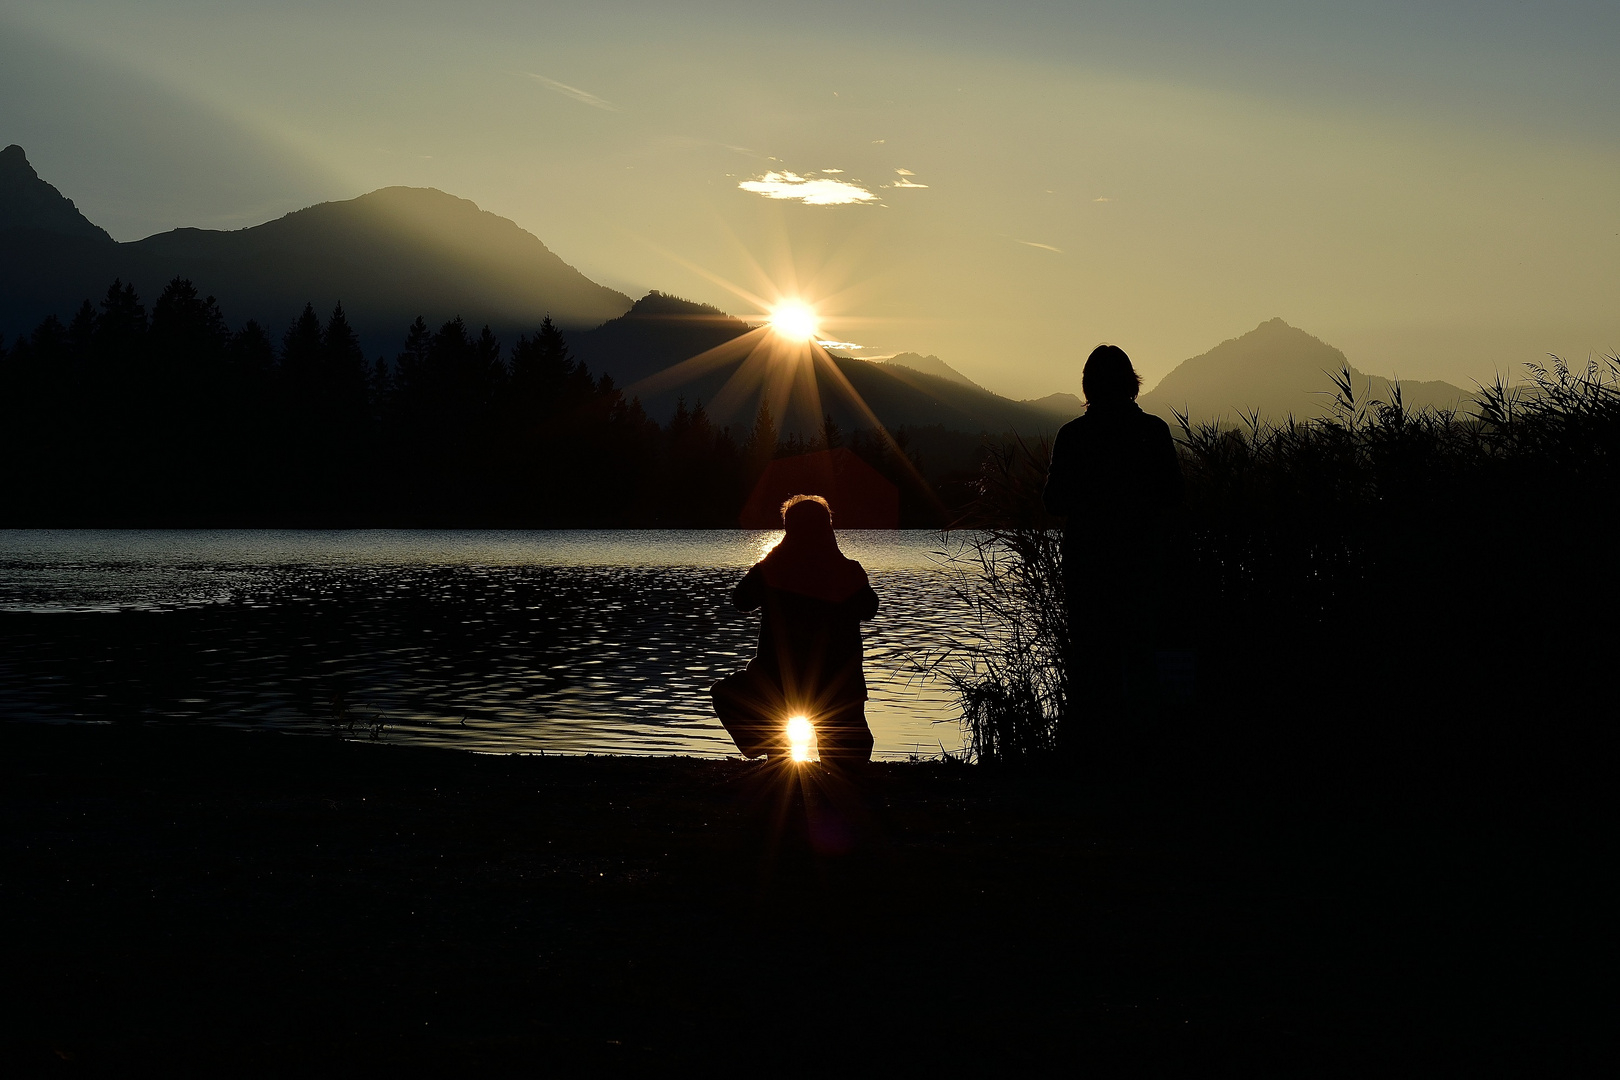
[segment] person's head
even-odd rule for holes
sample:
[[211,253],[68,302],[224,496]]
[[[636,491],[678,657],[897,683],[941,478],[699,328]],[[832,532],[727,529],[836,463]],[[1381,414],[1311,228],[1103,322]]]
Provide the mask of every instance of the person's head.
[[1113,344],[1102,344],[1092,351],[1083,368],[1082,387],[1087,404],[1124,402],[1137,399],[1142,381],[1124,350]]
[[830,506],[822,496],[801,494],[793,496],[783,503],[781,511],[783,523],[787,538],[809,540],[830,538],[833,534]]

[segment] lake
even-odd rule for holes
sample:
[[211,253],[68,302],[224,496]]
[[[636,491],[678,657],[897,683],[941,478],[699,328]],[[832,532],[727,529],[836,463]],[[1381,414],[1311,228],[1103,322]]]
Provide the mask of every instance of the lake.
[[[759,618],[734,611],[729,594],[743,572],[781,538],[779,531],[559,531],[13,530],[0,532],[0,711],[9,718],[55,721],[165,720],[304,730],[489,751],[728,756],[736,751],[710,709],[707,687],[752,656]],[[863,626],[876,757],[893,758],[960,750],[959,711],[946,685],[923,667],[967,625],[971,613],[939,559],[945,539],[931,531],[841,532],[841,548],[866,566],[881,600],[879,616]]]

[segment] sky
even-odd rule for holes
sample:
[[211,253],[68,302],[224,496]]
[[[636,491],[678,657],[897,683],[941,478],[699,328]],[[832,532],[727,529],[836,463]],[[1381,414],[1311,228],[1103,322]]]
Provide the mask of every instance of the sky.
[[1193,2],[673,2],[237,3],[0,0],[0,144],[21,143],[38,171],[121,241],[180,226],[239,229],[311,204],[394,185],[439,187],[519,223],[591,278],[636,297],[654,288],[747,315],[786,295],[815,304],[824,337],[863,346],[861,355],[930,352],[988,387],[1018,398],[1079,389],[1080,363],[1099,341],[1123,345],[1150,385],[1181,361],[1276,316],[1337,346],[1367,372],[1472,385],[1554,353],[1579,361],[1620,349],[1620,6],[1610,2]]

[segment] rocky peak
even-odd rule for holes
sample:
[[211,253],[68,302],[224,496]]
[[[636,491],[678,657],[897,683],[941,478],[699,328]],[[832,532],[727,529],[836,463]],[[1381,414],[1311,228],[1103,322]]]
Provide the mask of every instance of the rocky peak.
[[57,188],[40,178],[28,160],[22,147],[13,144],[0,151],[0,230],[27,229],[112,242],[112,238],[105,231],[88,220]]

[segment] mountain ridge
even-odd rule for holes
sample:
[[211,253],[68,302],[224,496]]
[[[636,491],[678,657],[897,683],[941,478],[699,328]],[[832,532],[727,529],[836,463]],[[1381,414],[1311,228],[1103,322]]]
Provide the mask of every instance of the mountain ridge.
[[173,277],[188,278],[214,297],[233,320],[256,319],[277,335],[310,302],[323,313],[342,303],[368,355],[393,355],[418,314],[436,325],[459,316],[474,327],[486,324],[508,340],[535,329],[546,316],[572,331],[593,327],[628,310],[630,298],[588,279],[516,223],[434,188],[392,187],[296,210],[240,231],[180,228],[120,244],[80,215],[73,204],[35,173],[20,148],[6,150],[0,172],[0,334],[28,333],[48,314],[65,320],[84,298],[99,299],[115,278],[131,284],[150,302]]
[[88,220],[70,199],[65,196],[53,185],[41,178],[28,160],[22,147],[12,143],[0,151],[0,230],[29,230],[115,244],[115,240],[106,231]]
[[913,352],[902,352],[886,358],[872,362],[902,367],[924,374],[932,375],[978,389],[986,389],[949,365],[935,355],[923,355]]
[[[114,278],[133,284],[149,303],[172,278],[186,277],[215,299],[233,322],[256,319],[276,337],[309,302],[323,313],[342,302],[367,356],[394,356],[410,323],[420,314],[436,326],[458,316],[471,326],[487,325],[508,344],[549,316],[565,330],[576,357],[644,397],[653,416],[668,415],[679,397],[712,401],[737,367],[732,364],[678,386],[642,387],[650,378],[758,328],[717,308],[653,290],[637,301],[586,278],[518,224],[435,188],[387,187],[350,199],[314,204],[242,230],[179,228],[127,243],[116,242],[33,169],[20,145],[0,150],[0,336],[30,332],[47,314],[65,320],[83,299],[100,299]],[[1252,412],[1276,421],[1325,415],[1332,409],[1332,374],[1349,367],[1360,398],[1389,400],[1393,381],[1355,369],[1341,351],[1276,317],[1181,364],[1139,399],[1144,408],[1174,422],[1174,411],[1184,408],[1194,421],[1231,422]],[[859,383],[885,403],[888,424],[940,424],[962,431],[1045,430],[1082,412],[1082,401],[1066,392],[1018,402],[989,391],[933,355],[902,353],[877,361],[838,356],[833,365],[844,377],[816,390],[835,402]],[[1399,383],[1408,407],[1456,408],[1470,395],[1444,381]],[[837,407],[841,425],[862,419],[859,407]],[[815,428],[822,418],[808,414],[794,421]]]
[[[689,407],[702,400],[716,424],[751,425],[761,401],[770,400],[771,375],[767,370],[751,387],[732,382],[745,363],[746,348],[739,344],[728,358],[725,348],[758,328],[715,307],[654,291],[641,298],[621,317],[569,338],[571,353],[594,371],[610,375],[641,403],[653,419],[666,420],[683,398]],[[834,353],[828,354],[839,378],[819,364],[812,375],[820,411],[795,398],[776,421],[781,431],[810,436],[819,430],[826,413],[844,430],[872,427],[868,409],[889,428],[935,426],[972,434],[1016,430],[1032,435],[1051,430],[1074,415],[1004,398],[962,378],[926,373],[904,365],[855,358]],[[706,354],[713,354],[684,372],[678,366]]]
[[1224,341],[1204,353],[1182,362],[1139,399],[1142,408],[1176,424],[1175,411],[1185,412],[1191,421],[1237,422],[1252,414],[1278,424],[1290,417],[1302,420],[1327,416],[1332,412],[1334,399],[1333,375],[1349,369],[1358,401],[1390,400],[1397,383],[1406,408],[1456,409],[1472,397],[1459,387],[1441,381],[1397,380],[1369,374],[1353,366],[1342,351],[1277,317],[1263,322],[1249,332]]

